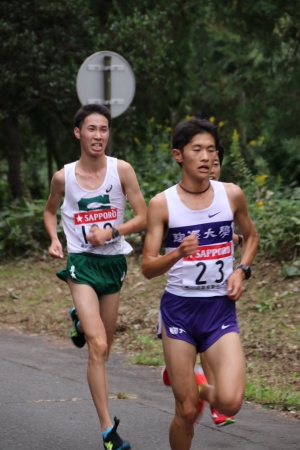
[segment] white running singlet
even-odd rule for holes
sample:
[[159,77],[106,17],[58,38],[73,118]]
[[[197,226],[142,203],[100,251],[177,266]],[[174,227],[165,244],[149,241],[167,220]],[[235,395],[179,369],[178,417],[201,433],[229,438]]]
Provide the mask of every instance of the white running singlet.
[[83,253],[85,252],[104,255],[128,254],[132,251],[132,247],[125,241],[124,235],[111,240],[102,246],[93,247],[86,239],[92,226],[96,226],[100,228],[113,227],[123,223],[126,197],[123,193],[122,188],[117,169],[117,159],[106,156],[107,160],[107,167],[105,179],[101,187],[95,190],[90,191],[83,188],[78,184],[75,173],[75,169],[77,161],[64,166],[65,174],[65,195],[63,203],[61,207],[61,214],[63,227],[67,240],[67,249],[69,253]]
[[168,234],[165,240],[165,252],[167,253],[178,247],[184,238],[192,233],[197,235],[199,241],[197,255],[181,258],[168,272],[166,291],[172,294],[185,297],[210,297],[227,295],[227,281],[233,270],[234,247],[232,239],[233,229],[233,215],[223,183],[211,180],[210,182],[214,191],[214,200],[208,208],[200,210],[192,210],[186,207],[179,198],[176,185],[164,191],[167,201],[169,218],[168,229]]

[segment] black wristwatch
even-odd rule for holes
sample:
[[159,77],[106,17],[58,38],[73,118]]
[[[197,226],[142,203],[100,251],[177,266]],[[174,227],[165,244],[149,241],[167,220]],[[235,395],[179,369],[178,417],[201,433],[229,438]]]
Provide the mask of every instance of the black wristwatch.
[[251,276],[251,271],[250,267],[246,265],[241,264],[236,267],[236,271],[238,269],[242,269],[245,275],[245,279],[248,280]]
[[116,228],[112,227],[112,239],[114,239],[120,236],[120,234],[118,230]]

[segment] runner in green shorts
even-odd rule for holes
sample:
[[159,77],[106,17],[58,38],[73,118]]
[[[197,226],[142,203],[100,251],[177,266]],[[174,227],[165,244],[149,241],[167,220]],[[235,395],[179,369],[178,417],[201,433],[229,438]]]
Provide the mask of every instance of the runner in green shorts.
[[72,279],[73,282],[76,283],[90,286],[94,289],[100,302],[103,295],[114,294],[120,291],[127,272],[127,262],[124,255],[105,255],[83,254],[69,254],[67,262],[67,267],[57,272],[57,277],[68,283],[68,278]]
[[[136,175],[131,165],[124,161],[105,155],[111,124],[111,115],[105,106],[91,104],[81,107],[75,116],[74,133],[80,144],[81,154],[79,160],[66,165],[54,174],[51,184],[50,193],[44,212],[44,223],[51,240],[49,255],[55,258],[63,258],[62,246],[57,235],[57,211],[62,199],[61,218],[67,241],[68,259],[66,268],[57,273],[58,277],[68,283],[75,307],[69,310],[73,324],[71,335],[73,343],[78,347],[82,347],[87,342],[89,356],[87,374],[90,390],[98,415],[105,450],[126,450],[131,448],[129,442],[122,440],[117,432],[119,421],[115,416],[113,425],[108,408],[108,386],[105,365],[111,346],[116,324],[119,305],[120,292],[127,270],[125,255],[131,252],[132,248],[125,240],[124,235],[136,233],[146,228],[146,205],[138,184]],[[127,198],[135,216],[124,223],[124,213]]]

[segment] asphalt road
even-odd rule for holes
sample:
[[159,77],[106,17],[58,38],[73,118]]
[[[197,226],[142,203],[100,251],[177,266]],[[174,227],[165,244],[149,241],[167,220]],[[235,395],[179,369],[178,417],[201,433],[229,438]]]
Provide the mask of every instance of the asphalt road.
[[[80,450],[85,449],[90,450],[103,449],[98,421],[86,380],[86,370],[87,354],[86,348],[79,350],[69,342],[53,341],[40,336],[30,336],[0,329],[0,450]],[[159,368],[128,365],[122,354],[112,354],[107,365],[109,380],[110,404],[111,417],[115,415],[122,420],[118,430],[123,439],[130,440],[133,450],[169,450],[168,431],[173,411],[173,399],[171,391],[162,384]],[[236,418],[235,424],[218,429],[211,420],[207,405],[200,423],[196,427],[192,450],[200,449],[261,450],[273,449],[300,450],[300,421],[286,419],[274,411],[265,411],[245,403]],[[130,395],[131,399],[115,399],[119,392],[124,392]]]

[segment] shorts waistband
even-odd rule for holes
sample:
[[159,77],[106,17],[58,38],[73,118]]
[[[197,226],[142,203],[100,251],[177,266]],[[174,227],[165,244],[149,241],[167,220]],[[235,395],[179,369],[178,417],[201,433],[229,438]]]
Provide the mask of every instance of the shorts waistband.
[[106,260],[111,259],[122,259],[126,257],[122,254],[112,255],[107,255],[97,254],[84,252],[82,253],[70,253],[69,256],[83,256],[89,258],[94,258]]

